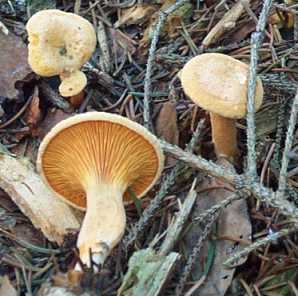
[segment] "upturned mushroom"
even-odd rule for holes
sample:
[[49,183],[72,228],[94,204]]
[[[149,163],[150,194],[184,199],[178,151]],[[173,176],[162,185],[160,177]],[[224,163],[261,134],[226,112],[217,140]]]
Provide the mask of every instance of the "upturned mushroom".
[[[237,131],[235,123],[235,119],[239,119],[244,117],[246,113],[246,109],[248,81],[249,68],[246,64],[227,55],[215,53],[205,53],[197,56],[188,61],[181,71],[180,76],[183,89],[187,96],[195,103],[202,108],[210,112],[210,117],[212,129],[212,138],[217,156],[227,158],[233,161],[237,153]],[[261,106],[263,98],[263,90],[261,78],[257,78],[255,97],[255,110],[257,111]]]
[[96,35],[93,26],[85,19],[73,13],[68,13],[54,9],[50,9],[37,12],[30,18],[26,25],[29,40],[28,51],[28,62],[34,72],[41,76],[49,77],[59,75],[62,82],[58,89],[61,95],[67,97],[75,95],[81,92],[87,84],[87,79],[85,74],[79,70],[85,62],[91,57],[96,45]]
[[38,169],[45,183],[61,198],[71,205],[86,212],[77,242],[82,262],[90,267],[90,260],[101,265],[110,252],[123,236],[126,222],[126,218],[123,201],[126,202],[130,201],[131,191],[139,198],[145,195],[155,183],[159,177],[163,168],[164,157],[157,138],[140,125],[122,116],[101,112],[89,112],[84,114],[76,115],[59,123],[49,132],[40,145],[37,162]]

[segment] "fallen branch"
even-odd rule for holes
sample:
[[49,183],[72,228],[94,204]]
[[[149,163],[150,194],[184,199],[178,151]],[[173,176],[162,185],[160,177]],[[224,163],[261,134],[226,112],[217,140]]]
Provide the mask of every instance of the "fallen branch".
[[251,182],[257,182],[256,155],[256,148],[255,150],[256,142],[255,111],[255,107],[254,105],[257,75],[258,51],[261,45],[264,35],[266,23],[272,3],[272,0],[265,0],[263,6],[257,26],[255,32],[251,36],[251,52],[249,74],[248,86],[247,101],[247,114],[246,118],[247,124],[247,145],[248,149],[247,162],[247,176]]
[[38,175],[34,171],[30,163],[24,159],[17,159],[6,154],[0,153],[0,187],[7,193],[20,209],[31,221],[36,228],[41,230],[46,237],[51,241],[56,242],[61,245],[64,241],[64,237],[68,234],[78,230],[80,226],[80,223],[71,210],[65,203],[61,201],[51,192],[46,187]]
[[[245,10],[243,4],[241,0],[239,0],[232,8],[228,10],[224,16],[221,19],[210,31],[207,35],[202,42],[203,47],[207,47],[216,42],[225,32],[230,30],[235,27],[236,23],[236,22]],[[248,0],[243,0],[243,2],[246,1],[247,3],[251,2]]]
[[272,190],[261,185],[257,182],[251,182],[250,179],[243,175],[238,175],[216,164],[201,157],[188,152],[184,151],[178,147],[165,142],[166,141],[161,141],[161,145],[164,150],[169,153],[173,154],[178,159],[187,163],[191,166],[203,170],[211,175],[216,177],[221,178],[227,182],[233,184],[237,190],[246,189],[252,193],[256,198],[263,202],[267,203],[271,206],[279,209],[281,213],[290,218],[298,222],[298,210],[295,205],[291,203],[283,198],[279,198]]

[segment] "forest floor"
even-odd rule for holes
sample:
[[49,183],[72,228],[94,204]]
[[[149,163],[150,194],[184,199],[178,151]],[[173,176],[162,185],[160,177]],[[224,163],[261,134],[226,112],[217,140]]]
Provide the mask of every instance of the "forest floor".
[[[294,0],[269,1],[265,0],[185,1],[161,0],[152,1],[38,0],[0,0],[0,154],[8,154],[21,159],[25,158],[35,165],[39,144],[54,125],[75,114],[94,110],[120,114],[149,128],[157,137],[166,141],[162,145],[166,153],[166,166],[158,183],[140,202],[136,201],[126,206],[127,225],[124,237],[98,272],[89,269],[76,273],[71,270],[79,260],[76,244],[77,231],[71,231],[60,244],[48,240],[42,231],[36,229],[15,200],[12,191],[0,187],[0,296],[29,295],[204,295],[271,295],[298,295],[298,238],[297,234],[298,202],[298,134],[296,129],[298,74],[298,3]],[[223,53],[250,65],[250,91],[257,76],[261,78],[264,88],[264,101],[259,111],[237,121],[238,143],[239,154],[233,165],[224,160],[216,159],[212,142],[209,114],[191,101],[183,91],[178,74],[188,60],[197,55],[210,52]],[[97,31],[98,45],[92,57],[82,68],[88,79],[87,87],[81,95],[68,98],[61,97],[58,92],[59,79],[41,77],[32,72],[27,62],[27,20],[37,11],[51,8],[76,13],[90,21]]]

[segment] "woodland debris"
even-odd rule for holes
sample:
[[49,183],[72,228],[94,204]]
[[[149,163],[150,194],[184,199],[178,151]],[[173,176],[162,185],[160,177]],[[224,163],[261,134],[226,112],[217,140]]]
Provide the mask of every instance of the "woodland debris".
[[0,296],[17,296],[18,294],[16,290],[11,283],[8,277],[9,276],[5,276],[0,278]]
[[14,99],[18,96],[18,92],[15,87],[15,83],[20,80],[24,79],[28,74],[32,72],[28,64],[27,59],[27,49],[21,38],[18,37],[11,33],[5,34],[1,29],[0,32],[0,91],[0,95],[7,98]]
[[137,24],[141,24],[149,20],[153,13],[154,14],[157,10],[158,6],[150,4],[139,4],[125,10],[123,12],[121,16],[118,21],[114,24],[114,27],[117,28],[123,25],[130,26],[128,25]]
[[242,2],[246,1],[249,5],[250,0],[240,0],[229,10],[228,10],[221,20],[216,24],[203,40],[201,44],[205,47],[209,47],[212,44],[218,41],[219,38],[226,32],[230,30],[236,26],[236,22],[242,14],[244,12],[245,8]]
[[[236,268],[226,268],[223,264],[236,250],[240,250],[251,242],[251,225],[248,214],[246,200],[240,199],[235,201],[226,208],[221,209],[220,215],[213,230],[213,234],[209,240],[204,242],[199,258],[195,258],[198,263],[193,266],[192,278],[198,280],[202,274],[207,274],[206,282],[192,295],[217,295],[220,290],[223,296],[231,283]],[[229,185],[214,179],[203,181],[199,188],[211,188],[206,192],[200,193],[196,203],[196,207],[192,217],[198,216],[202,213],[231,195],[232,193]],[[195,224],[187,235],[188,247],[191,247],[196,241],[200,239],[201,233],[197,224]],[[223,166],[226,166],[232,170],[232,165],[222,159],[219,163]],[[245,256],[237,263],[242,264],[247,260]],[[211,263],[209,267],[206,263],[209,259]],[[212,253],[213,257],[209,258]],[[204,225],[204,221],[201,223]]]
[[[172,275],[172,271],[176,263],[181,256],[177,253],[171,251],[178,239],[184,227],[183,227],[191,211],[197,196],[195,190],[194,192],[195,180],[183,204],[180,209],[174,222],[170,224],[167,230],[167,235],[158,252],[155,251],[152,246],[146,249],[135,252],[129,261],[129,268],[118,291],[117,296],[136,296],[140,295],[153,296],[158,296],[165,284],[167,279]],[[156,244],[153,240],[152,245]]]
[[28,217],[36,228],[41,230],[46,237],[51,241],[56,242],[61,245],[63,242],[66,235],[78,230],[80,223],[71,210],[68,205],[58,199],[44,184],[39,176],[35,173],[31,164],[25,159],[18,159],[7,154],[1,153],[0,156],[0,186],[11,198],[18,206],[23,213]]
[[[160,111],[156,120],[156,134],[158,137],[163,139],[172,144],[178,145],[179,143],[179,129],[178,127],[177,120],[176,103],[173,101],[169,101],[164,103],[163,103]],[[167,164],[169,165],[173,165],[177,162],[176,161],[173,157],[169,156],[167,158]]]

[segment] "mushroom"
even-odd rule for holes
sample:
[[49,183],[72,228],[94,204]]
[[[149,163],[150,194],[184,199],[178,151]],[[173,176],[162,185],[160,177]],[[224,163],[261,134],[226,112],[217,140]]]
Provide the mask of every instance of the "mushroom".
[[123,201],[129,203],[132,191],[139,198],[145,195],[155,183],[159,177],[163,168],[164,157],[157,138],[140,125],[122,116],[101,112],[88,112],[83,114],[79,114],[60,122],[46,135],[39,148],[37,163],[37,167],[45,183],[61,198],[71,205],[86,212],[78,238],[77,244],[82,262],[90,267],[90,260],[101,265],[112,249],[121,239],[125,230],[126,219]]
[[66,97],[75,95],[81,92],[86,85],[87,81],[85,74],[80,71],[81,66],[91,57],[96,45],[96,35],[93,26],[85,19],[73,13],[68,13],[54,9],[50,9],[37,12],[28,21],[26,27],[28,34],[29,43],[28,48],[28,62],[34,72],[41,76],[49,77],[59,75],[62,82],[59,88],[61,95]]
[[[249,68],[246,64],[227,55],[215,53],[206,53],[197,56],[188,61],[179,75],[184,90],[186,94],[191,100],[202,108],[210,112],[210,117],[212,129],[212,139],[217,157],[225,157],[233,161],[237,154],[237,132],[235,123],[235,119],[243,118],[246,113],[247,91]],[[255,96],[255,110],[257,111],[262,103],[263,93],[262,81],[259,77],[257,80]]]

